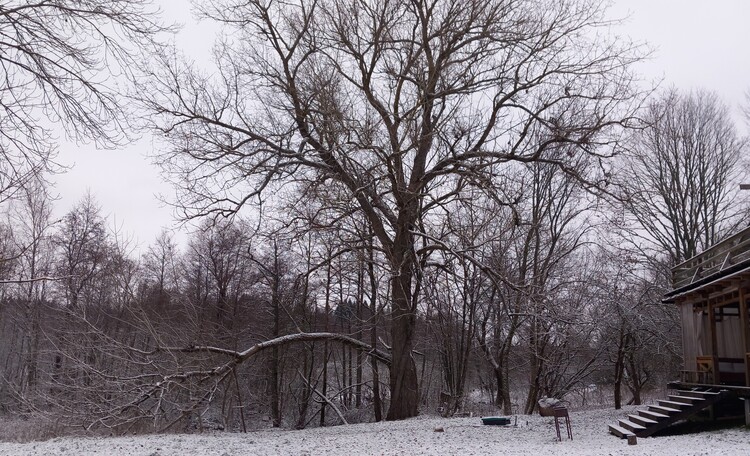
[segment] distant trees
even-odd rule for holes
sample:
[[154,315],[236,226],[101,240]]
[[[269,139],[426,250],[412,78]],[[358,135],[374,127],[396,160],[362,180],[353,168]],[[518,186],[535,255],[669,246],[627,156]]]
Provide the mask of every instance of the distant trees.
[[[597,30],[605,23],[600,1],[506,2],[493,0],[410,2],[337,1],[318,3],[225,0],[199,5],[202,15],[231,28],[234,33],[217,55],[217,77],[208,77],[172,56],[163,58],[140,93],[150,94],[141,100],[153,114],[153,126],[171,148],[158,159],[183,192],[180,203],[186,217],[234,214],[259,201],[268,212],[278,201],[268,196],[279,190],[336,195],[343,217],[356,216],[367,221],[391,273],[389,318],[393,360],[390,378],[391,403],[388,419],[402,419],[418,414],[418,371],[412,357],[423,266],[431,253],[446,247],[432,240],[444,207],[468,186],[494,193],[494,180],[508,162],[543,162],[560,168],[593,189],[606,179],[601,168],[580,175],[571,163],[584,154],[603,160],[612,154],[619,128],[629,123],[635,94],[628,68],[639,56],[636,48],[611,42]],[[567,155],[550,152],[565,144]]]
[[[0,263],[13,268],[13,273],[1,277],[11,282],[18,280],[15,286],[16,304],[21,312],[14,326],[20,333],[21,337],[18,349],[21,354],[21,374],[16,383],[19,393],[23,396],[33,396],[38,380],[38,361],[44,308],[49,297],[50,288],[44,280],[52,275],[52,263],[53,255],[51,241],[53,222],[51,215],[52,209],[47,189],[42,181],[36,180],[30,182],[16,194],[9,209],[9,224],[13,229],[10,237],[13,247],[4,251],[0,257]],[[17,339],[12,335],[5,341],[13,346]],[[8,328],[11,334],[16,332]]]
[[[0,4],[0,164],[0,202],[9,207],[11,232],[3,240],[0,267],[4,298],[15,304],[4,310],[2,325],[8,346],[3,355],[8,367],[4,373],[3,391],[10,390],[21,400],[33,399],[40,378],[51,373],[48,365],[39,369],[41,360],[49,360],[41,350],[46,346],[41,334],[54,312],[48,306],[55,293],[63,293],[69,306],[77,306],[82,292],[94,292],[90,286],[104,259],[111,251],[93,251],[102,247],[101,227],[88,224],[93,207],[69,214],[63,223],[67,231],[59,230],[52,235],[51,202],[45,182],[49,173],[58,170],[55,158],[58,136],[63,133],[73,140],[88,140],[107,147],[118,143],[126,136],[126,112],[114,80],[124,82],[130,77],[141,52],[156,43],[157,33],[166,29],[157,22],[156,11],[149,0],[55,0],[51,1],[9,0]],[[49,281],[59,278],[67,283],[65,290],[50,285]],[[62,366],[63,355],[59,352],[54,362],[56,371]],[[57,256],[54,249],[67,247],[67,256]],[[112,297],[100,295],[101,301]]]
[[738,178],[748,173],[742,169],[740,160],[748,145],[746,139],[738,134],[728,110],[715,93],[705,91],[683,92],[671,89],[650,102],[645,112],[645,127],[634,135],[628,169],[624,175],[627,201],[626,208],[637,226],[629,232],[635,238],[651,242],[668,255],[670,264],[674,265],[697,254],[734,229],[740,221],[738,216],[744,209],[742,199],[738,198]]
[[[606,369],[605,377],[614,387],[614,406],[619,409],[625,403],[638,405],[642,403],[644,391],[669,380],[674,375],[680,353],[679,342],[679,318],[674,306],[661,303],[661,298],[669,286],[663,273],[664,265],[655,265],[632,253],[619,249],[613,249],[605,245],[598,250],[596,263],[602,268],[595,272],[588,286],[596,303],[592,316],[597,322],[597,339],[601,352],[600,366]],[[626,399],[625,392],[630,392],[630,398]],[[611,239],[617,239],[619,234],[615,233]]]

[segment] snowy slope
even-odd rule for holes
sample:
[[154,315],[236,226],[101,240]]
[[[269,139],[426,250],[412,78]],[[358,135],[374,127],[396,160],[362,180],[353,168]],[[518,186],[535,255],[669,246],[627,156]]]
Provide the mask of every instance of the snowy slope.
[[[557,443],[551,418],[518,416],[518,427],[482,426],[479,418],[449,419],[422,417],[402,422],[376,423],[311,429],[300,431],[278,430],[259,431],[246,434],[221,433],[186,435],[158,435],[111,438],[64,438],[21,444],[0,442],[0,455],[138,455],[149,456],[186,455],[332,455],[525,455],[533,456],[554,455],[677,455],[737,456],[750,455],[750,430],[739,428],[697,434],[639,439],[637,446],[628,446],[626,442],[606,433],[606,424],[626,416],[630,409],[617,411],[609,409],[571,413],[574,440]],[[436,427],[442,427],[445,432],[435,432]]]

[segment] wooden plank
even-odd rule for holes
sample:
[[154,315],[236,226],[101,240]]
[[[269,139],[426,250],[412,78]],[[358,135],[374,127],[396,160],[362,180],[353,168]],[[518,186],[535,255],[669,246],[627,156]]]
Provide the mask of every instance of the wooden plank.
[[619,426],[628,430],[634,433],[645,430],[647,428],[646,427],[637,423],[624,419],[619,419],[618,422]]
[[629,421],[638,424],[642,426],[650,426],[655,424],[659,421],[645,417],[645,416],[629,414],[628,417]]
[[664,419],[669,418],[669,415],[656,412],[648,410],[639,410],[638,413],[645,418],[657,421]]
[[719,395],[721,393],[714,391],[683,391],[682,390],[678,391],[679,396],[690,397],[697,399],[702,399],[707,397],[711,397]]
[[678,402],[667,400],[658,400],[659,405],[669,408],[672,408],[679,411],[679,410],[690,407],[692,405],[687,403],[682,402]]
[[629,436],[635,435],[632,432],[617,425],[611,424],[609,425],[608,425],[610,433],[611,433],[621,438],[626,438]]
[[700,398],[678,395],[669,395],[667,399],[674,402],[683,403],[689,405],[699,400],[700,400]]
[[720,385],[700,383],[695,383],[675,381],[671,381],[666,385],[671,389],[701,388],[708,388],[721,389],[722,392],[726,391],[740,397],[750,397],[750,387],[746,386],[728,385]]
[[657,405],[649,405],[649,410],[655,411],[658,413],[664,414],[669,416],[675,413],[679,413],[681,409],[679,409]]
[[750,333],[749,335],[750,327],[750,321],[748,317],[748,306],[746,300],[745,291],[743,287],[739,287],[739,301],[741,334],[746,354],[744,361],[745,367],[745,386],[750,386],[750,358],[747,354],[750,353]]
[[[716,323],[715,316],[715,308],[710,302],[708,306],[709,314],[709,325],[711,349],[711,356],[715,359],[718,355],[718,344]],[[718,367],[718,363],[714,363],[714,367],[712,383],[716,384],[720,384],[720,373]]]

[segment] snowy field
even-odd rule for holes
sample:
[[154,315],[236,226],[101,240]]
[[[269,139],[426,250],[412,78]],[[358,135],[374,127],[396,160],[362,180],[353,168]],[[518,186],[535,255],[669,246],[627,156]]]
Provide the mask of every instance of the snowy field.
[[[329,455],[333,456],[366,455],[594,455],[676,455],[737,456],[750,455],[750,431],[742,427],[687,435],[640,438],[636,447],[608,434],[606,424],[626,416],[633,408],[617,411],[610,409],[570,413],[575,440],[557,443],[552,419],[535,416],[518,416],[518,427],[482,426],[479,417],[450,419],[422,417],[402,422],[374,423],[311,429],[299,431],[279,430],[257,431],[245,434],[228,433],[165,435],[107,438],[59,438],[43,442],[17,443],[0,443],[0,455],[59,455],[74,456],[97,455],[127,456],[206,455],[226,456],[243,455]],[[435,432],[435,428],[443,428],[445,432]]]

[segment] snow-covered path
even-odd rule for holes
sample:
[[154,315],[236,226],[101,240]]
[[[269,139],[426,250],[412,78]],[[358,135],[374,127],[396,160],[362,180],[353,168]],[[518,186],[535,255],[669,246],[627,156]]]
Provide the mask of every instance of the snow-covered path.
[[[479,418],[446,419],[426,417],[400,422],[362,424],[295,431],[266,430],[246,434],[222,433],[183,435],[158,435],[110,438],[63,438],[22,444],[0,443],[0,455],[60,455],[73,456],[96,455],[188,456],[199,455],[284,455],[328,455],[332,456],[367,455],[523,455],[533,456],[554,455],[580,455],[603,456],[611,455],[740,456],[750,455],[750,430],[739,428],[686,435],[638,439],[637,446],[628,446],[626,442],[606,433],[606,424],[626,416],[629,409],[617,411],[607,409],[571,413],[574,440],[558,443],[555,438],[554,427],[550,418],[518,416],[518,427],[482,426]],[[445,432],[435,432],[436,427],[442,427]]]

